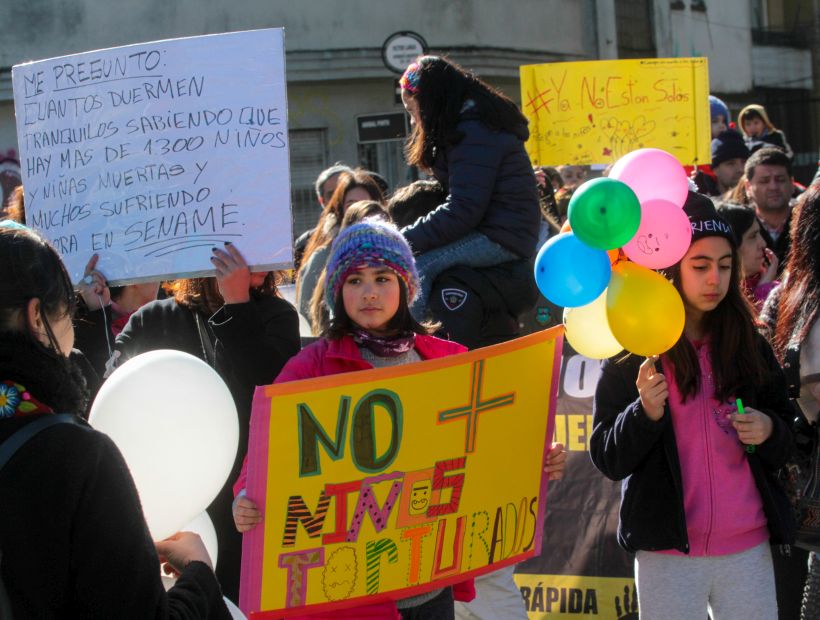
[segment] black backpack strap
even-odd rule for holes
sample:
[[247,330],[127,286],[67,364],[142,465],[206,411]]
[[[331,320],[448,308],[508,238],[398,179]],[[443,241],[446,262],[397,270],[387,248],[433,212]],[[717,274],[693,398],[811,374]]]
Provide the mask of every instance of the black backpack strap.
[[[0,444],[0,471],[17,451],[21,447],[41,431],[57,424],[64,423],[83,425],[74,414],[47,414],[21,428]],[[0,579],[0,617],[4,620],[11,620],[13,616],[10,601],[2,579]],[[2,562],[2,552],[0,552],[0,562]]]
[[68,423],[82,425],[78,418],[72,414],[47,414],[28,424],[21,428],[0,444],[0,469],[2,469],[9,460],[17,451],[21,447],[30,439],[43,430],[54,425],[62,423]]
[[[1,577],[0,580],[0,618],[11,620],[13,620],[13,618],[10,601]],[[0,565],[2,562],[2,552],[0,552]]]
[[790,343],[785,353],[784,357],[783,370],[787,379],[788,390],[790,398],[794,399],[799,397],[801,388],[800,371],[800,354],[801,350],[799,341],[795,343]]

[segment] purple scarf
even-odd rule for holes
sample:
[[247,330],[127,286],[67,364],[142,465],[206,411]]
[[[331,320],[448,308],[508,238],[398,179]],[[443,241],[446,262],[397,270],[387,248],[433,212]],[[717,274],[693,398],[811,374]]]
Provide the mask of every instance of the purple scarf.
[[415,333],[409,331],[400,333],[394,336],[382,337],[376,336],[365,330],[358,327],[353,327],[351,333],[356,343],[368,349],[377,356],[390,358],[397,357],[410,351],[415,346]]

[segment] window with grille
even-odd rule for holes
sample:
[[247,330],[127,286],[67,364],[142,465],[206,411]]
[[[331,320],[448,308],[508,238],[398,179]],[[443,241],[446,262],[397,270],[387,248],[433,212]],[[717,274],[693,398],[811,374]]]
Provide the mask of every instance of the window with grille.
[[619,58],[640,58],[653,57],[657,54],[653,34],[653,16],[650,0],[616,0],[615,4],[618,51]]
[[316,198],[314,183],[320,172],[328,166],[327,159],[327,140],[326,129],[299,129],[289,131],[290,149],[291,194],[294,234],[297,238],[304,231],[314,227],[320,214],[320,207]]

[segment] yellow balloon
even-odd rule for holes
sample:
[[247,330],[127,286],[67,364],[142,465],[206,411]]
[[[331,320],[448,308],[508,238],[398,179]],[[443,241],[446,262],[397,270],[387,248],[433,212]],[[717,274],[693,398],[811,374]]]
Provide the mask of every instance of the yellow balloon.
[[684,326],[684,306],[679,293],[668,280],[656,272],[631,262],[619,262],[613,268],[606,303],[609,326],[616,339],[627,350],[638,355],[647,356],[660,354],[671,348],[681,336]]
[[564,309],[563,316],[566,338],[575,351],[591,359],[603,359],[612,357],[624,349],[610,330],[607,317],[606,306],[607,290],[592,302],[584,306]]

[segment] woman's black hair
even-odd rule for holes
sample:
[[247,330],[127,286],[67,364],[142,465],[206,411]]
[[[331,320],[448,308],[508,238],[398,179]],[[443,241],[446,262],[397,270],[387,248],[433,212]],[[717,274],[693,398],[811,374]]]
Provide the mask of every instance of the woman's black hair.
[[[440,323],[420,323],[411,314],[407,300],[407,290],[402,279],[398,278],[400,289],[399,305],[395,314],[386,325],[387,329],[398,333],[409,332],[424,335],[430,335],[440,328]],[[335,305],[336,311],[324,335],[328,340],[338,340],[351,332],[355,325],[353,321],[347,314],[344,308],[344,304],[341,298],[342,293],[340,289],[339,298]]]
[[726,202],[717,207],[718,214],[726,220],[732,229],[735,240],[736,247],[740,248],[742,244],[744,235],[752,226],[755,221],[756,217],[754,209],[747,206]]
[[60,352],[58,343],[51,328],[49,319],[73,314],[76,300],[70,278],[58,253],[45,239],[31,229],[0,227],[0,332],[19,331],[20,312],[24,317],[29,301],[36,298],[40,301],[40,310],[46,333],[54,353],[67,355],[69,352]]
[[455,63],[444,58],[433,56],[424,56],[418,60],[418,82],[417,93],[409,93],[418,104],[420,123],[416,123],[405,149],[408,164],[428,170],[432,168],[436,150],[457,144],[464,136],[456,127],[466,111],[465,106],[485,125],[491,129],[513,133],[523,140],[528,138],[527,120],[514,102],[505,95]]

